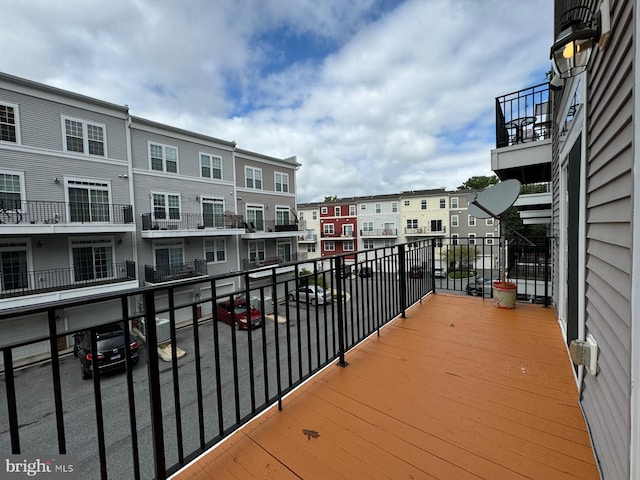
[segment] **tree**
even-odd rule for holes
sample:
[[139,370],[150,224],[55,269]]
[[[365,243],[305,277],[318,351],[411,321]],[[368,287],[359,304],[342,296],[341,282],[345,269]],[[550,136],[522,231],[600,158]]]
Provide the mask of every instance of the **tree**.
[[458,190],[481,190],[498,183],[499,181],[496,175],[490,176],[475,176],[471,177],[461,185],[458,188]]
[[336,195],[325,196],[324,201],[326,203],[330,203],[335,202],[338,200],[338,196]]

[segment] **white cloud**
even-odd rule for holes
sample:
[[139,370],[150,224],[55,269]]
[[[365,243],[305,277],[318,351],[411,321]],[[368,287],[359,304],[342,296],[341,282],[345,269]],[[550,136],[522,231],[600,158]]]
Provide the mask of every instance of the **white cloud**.
[[[303,165],[298,174],[298,196],[301,201],[321,200],[325,195],[349,196],[441,187],[454,188],[471,176],[490,174],[490,150],[493,145],[494,97],[544,81],[551,41],[552,0],[537,0],[514,3],[509,0],[409,0],[395,4],[388,1],[234,0],[176,2],[143,0],[79,1],[26,0],[3,7],[4,28],[0,32],[0,70],[130,107],[133,114],[237,142],[241,148],[281,157],[296,155]],[[330,54],[326,58],[306,57],[303,50],[293,63],[285,63],[285,52],[273,41],[273,31],[284,32],[289,40],[310,40]],[[381,4],[392,7],[381,17],[371,22]]]

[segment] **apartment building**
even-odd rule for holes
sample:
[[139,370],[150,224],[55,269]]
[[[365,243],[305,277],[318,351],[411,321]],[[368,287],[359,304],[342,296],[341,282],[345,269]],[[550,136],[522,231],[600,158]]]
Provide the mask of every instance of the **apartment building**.
[[304,203],[297,205],[297,210],[299,214],[300,222],[300,230],[298,238],[298,248],[299,254],[305,254],[306,258],[310,260],[320,258],[321,254],[319,240],[320,224],[320,209],[323,203]]
[[403,226],[402,236],[403,242],[408,242],[428,238],[444,238],[449,233],[449,197],[445,189],[431,189],[433,190],[409,191],[402,192],[399,196],[401,207],[401,222]]
[[400,237],[398,226],[401,220],[399,202],[399,195],[385,195],[366,197],[359,197],[357,202],[358,224],[358,250],[371,249],[381,247],[387,247],[395,245]]
[[357,230],[358,225],[357,208],[357,198],[346,198],[320,206],[320,214],[321,256],[328,256],[336,254],[349,253],[353,251],[354,255],[348,255],[345,259],[346,263],[355,262],[355,252],[358,239]]

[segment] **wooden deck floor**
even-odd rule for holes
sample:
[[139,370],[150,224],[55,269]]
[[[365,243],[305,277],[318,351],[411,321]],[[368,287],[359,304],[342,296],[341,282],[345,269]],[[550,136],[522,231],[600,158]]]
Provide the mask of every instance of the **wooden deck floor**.
[[518,304],[515,310],[496,309],[489,300],[460,296],[439,294],[430,296],[408,312],[407,319],[399,319],[347,354],[348,367],[331,366],[284,400],[282,412],[273,408],[174,476],[178,479],[331,479],[542,479],[600,479],[581,411],[571,366],[553,310],[536,305]]

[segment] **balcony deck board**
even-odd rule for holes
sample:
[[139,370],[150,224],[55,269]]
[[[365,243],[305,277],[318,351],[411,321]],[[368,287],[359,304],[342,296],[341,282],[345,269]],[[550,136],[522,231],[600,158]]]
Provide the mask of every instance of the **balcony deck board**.
[[[445,479],[600,479],[579,402],[571,366],[553,309],[519,303],[514,310],[495,309],[490,300],[442,294],[427,297],[422,304],[408,310],[408,318],[396,320],[347,354],[348,367],[330,366],[283,400],[283,411],[272,408],[177,474],[177,479],[262,479],[266,478],[371,479],[408,478]],[[308,437],[305,430],[317,431],[318,438]]]

